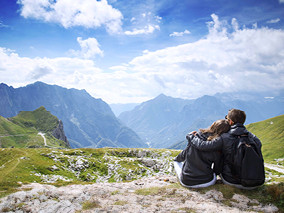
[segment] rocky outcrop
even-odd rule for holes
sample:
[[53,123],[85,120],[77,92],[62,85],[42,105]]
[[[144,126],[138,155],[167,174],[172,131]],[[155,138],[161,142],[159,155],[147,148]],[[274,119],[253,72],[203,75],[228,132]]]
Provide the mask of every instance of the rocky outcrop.
[[34,183],[23,186],[22,189],[27,191],[21,191],[10,195],[0,200],[0,212],[37,213],[37,212],[52,213],[97,212],[125,212],[138,213],[161,212],[178,212],[180,213],[193,212],[201,213],[206,212],[223,212],[230,213],[253,212],[266,212],[272,213],[278,211],[277,207],[270,205],[264,205],[255,200],[251,200],[242,195],[234,195],[232,200],[225,199],[221,192],[214,190],[209,190],[203,194],[197,191],[181,187],[177,184],[177,180],[175,176],[168,175],[158,176],[144,178],[130,182],[108,183],[99,183],[88,185],[73,185],[61,187],[57,187],[50,185]]
[[[81,181],[98,182],[108,182],[115,181],[115,182],[138,179],[144,177],[148,177],[156,175],[162,175],[169,174],[174,175],[173,162],[173,157],[172,156],[175,151],[169,151],[159,152],[147,149],[110,149],[104,152],[101,156],[90,154],[81,150],[68,151],[56,151],[54,150],[49,153],[41,155],[53,160],[55,165],[47,169],[51,171],[55,171],[58,169],[72,173],[71,177],[75,178]],[[57,180],[70,181],[70,178],[60,176],[54,173],[49,175],[37,173],[31,173],[41,178],[43,182],[50,183],[56,182]]]
[[63,125],[63,123],[60,119],[57,127],[57,128],[52,131],[52,135],[56,138],[65,142],[69,148],[70,146],[70,145],[64,132]]

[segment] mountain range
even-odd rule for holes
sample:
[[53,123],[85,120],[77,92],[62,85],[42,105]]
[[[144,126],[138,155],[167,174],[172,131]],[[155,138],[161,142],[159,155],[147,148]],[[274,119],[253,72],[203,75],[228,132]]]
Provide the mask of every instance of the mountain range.
[[223,119],[227,113],[229,109],[234,108],[240,109],[245,111],[247,115],[246,124],[256,122],[280,115],[284,114],[284,95],[281,93],[274,97],[266,96],[256,93],[224,93],[211,96],[206,95],[196,99],[190,100],[175,98],[162,94],[151,100],[145,102],[137,106],[132,110],[121,113],[118,117],[123,123],[135,131],[150,147],[157,148],[168,148],[179,142],[184,141],[185,135],[189,132],[210,126],[215,120]]
[[69,141],[72,148],[87,147],[91,147],[95,148],[102,147],[147,147],[147,146],[134,131],[124,125],[116,118],[108,104],[103,101],[104,100],[94,98],[84,90],[68,89],[54,85],[50,85],[40,82],[33,83],[24,87],[14,88],[5,84],[0,84],[0,115],[6,118],[15,116],[21,111],[32,111],[42,106],[43,106],[54,115],[63,122],[65,133]]

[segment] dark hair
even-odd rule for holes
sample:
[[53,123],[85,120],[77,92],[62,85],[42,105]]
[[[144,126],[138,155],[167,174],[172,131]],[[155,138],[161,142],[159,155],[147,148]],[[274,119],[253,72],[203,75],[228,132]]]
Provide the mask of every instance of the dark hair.
[[237,109],[233,109],[229,110],[227,117],[227,118],[231,120],[235,123],[239,123],[244,124],[246,119],[246,115],[244,111]]
[[203,133],[208,133],[211,135],[206,139],[208,140],[212,140],[218,137],[223,133],[228,132],[230,129],[230,125],[228,121],[224,119],[222,119],[214,122],[209,128],[205,129],[201,129],[199,130]]

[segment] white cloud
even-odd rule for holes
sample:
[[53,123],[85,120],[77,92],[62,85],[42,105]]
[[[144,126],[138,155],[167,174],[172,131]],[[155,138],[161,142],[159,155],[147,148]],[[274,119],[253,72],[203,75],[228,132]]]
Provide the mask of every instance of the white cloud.
[[[69,86],[78,88],[76,84],[81,87],[80,83],[83,79],[87,79],[93,75],[101,73],[101,70],[95,66],[93,61],[84,59],[63,57],[53,58],[34,58],[22,57],[17,54],[13,51],[5,48],[0,48],[0,69],[1,81],[10,84],[17,86],[22,86],[31,83],[35,80],[43,81],[49,83]],[[81,75],[81,79],[77,77]]]
[[0,71],[1,81],[14,86],[23,86],[36,80],[71,88],[85,89],[96,98],[101,98],[109,103],[121,103],[145,101],[161,93],[175,97],[190,98],[196,98],[204,94],[212,95],[218,92],[243,91],[263,91],[284,89],[284,30],[268,28],[240,28],[235,18],[230,25],[220,20],[218,16],[212,15],[213,22],[208,23],[208,35],[194,42],[158,50],[153,52],[145,50],[141,56],[134,58],[128,63],[111,67],[108,72],[104,72],[94,64],[92,60],[62,57],[58,58],[33,58],[22,57],[10,50],[0,47]]
[[133,35],[146,34],[150,34],[154,32],[156,30],[160,30],[160,29],[159,25],[152,25],[148,24],[150,25],[143,27],[145,28],[140,29],[136,29],[136,28],[131,31],[125,31],[125,34],[128,35]]
[[97,55],[103,56],[103,51],[99,48],[100,46],[98,42],[95,38],[89,38],[83,41],[81,37],[78,37],[77,40],[81,48],[81,50],[79,51],[72,50],[69,52],[74,55],[81,58],[90,59],[95,58],[96,54]]
[[190,31],[186,30],[182,31],[184,32],[174,32],[169,35],[169,36],[173,37],[182,36],[186,34],[190,34]]
[[[277,19],[273,19],[266,22],[270,24],[278,23],[280,20],[280,18],[275,18]],[[284,0],[283,0],[283,1],[284,1]]]
[[153,14],[152,12],[146,12],[141,14],[136,17],[132,17],[130,21],[131,21],[132,25],[135,26],[132,30],[128,30],[124,32],[125,35],[134,36],[134,35],[149,34],[153,33],[156,30],[160,30],[159,22],[160,24],[162,19],[162,18]]
[[6,28],[10,26],[4,24],[3,23],[0,19],[0,28]]
[[41,0],[18,0],[18,4],[22,5],[21,10],[21,15],[26,18],[32,18],[42,20],[46,22],[52,22],[61,24],[63,27],[67,28],[75,26],[82,26],[88,28],[97,28],[103,26],[105,26],[108,32],[113,33],[117,33],[121,31],[122,19],[123,17],[120,11],[114,8],[105,0],[98,1],[96,0],[59,0],[55,1]]
[[284,0],[279,0],[280,5],[282,3],[284,3]]
[[158,16],[155,16],[155,20],[159,23],[161,22],[162,18],[163,17]]
[[[219,17],[213,14],[212,17],[213,21],[208,23],[209,33],[206,37],[195,42],[167,48],[152,52],[146,52],[141,56],[134,58],[130,63],[128,69],[134,71],[148,80],[152,93],[157,94],[162,92],[175,97],[182,97],[195,98],[205,94],[214,94],[218,92],[250,90],[259,91],[283,89],[284,75],[284,31],[267,28],[257,28],[257,24],[250,28],[246,28],[240,29],[236,19],[232,19],[232,25],[228,25],[225,21],[219,21]],[[232,28],[233,32],[229,33]]]

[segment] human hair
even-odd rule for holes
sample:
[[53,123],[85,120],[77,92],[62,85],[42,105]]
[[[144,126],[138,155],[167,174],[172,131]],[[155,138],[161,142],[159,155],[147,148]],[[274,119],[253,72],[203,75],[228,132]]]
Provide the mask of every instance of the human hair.
[[235,123],[239,123],[244,124],[246,119],[246,115],[244,111],[237,109],[232,109],[228,111],[227,119],[229,119],[233,121]]
[[200,129],[201,132],[205,134],[206,133],[210,134],[208,135],[210,136],[206,139],[210,141],[218,137],[223,133],[228,132],[230,129],[230,125],[228,121],[224,119],[222,119],[214,122],[213,123],[209,128],[205,129]]

